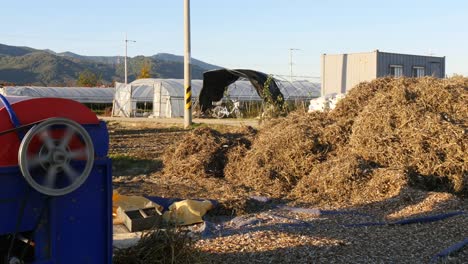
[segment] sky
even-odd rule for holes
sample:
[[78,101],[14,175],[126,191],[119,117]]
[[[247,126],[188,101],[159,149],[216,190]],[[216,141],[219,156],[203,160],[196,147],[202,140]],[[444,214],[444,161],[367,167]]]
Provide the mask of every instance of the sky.
[[[299,49],[292,52],[293,74],[300,76],[320,77],[320,54],[364,52],[376,50],[409,54],[446,56],[447,75],[458,74],[468,75],[468,1],[458,0],[407,0],[379,1],[356,0],[352,1],[340,0],[317,1],[313,0],[191,0],[191,53],[193,58],[228,68],[251,68],[271,74],[290,75],[290,48]],[[0,26],[0,43],[9,45],[33,47],[39,49],[49,49],[59,52],[69,51],[83,55],[104,56],[124,56],[124,34],[136,43],[129,43],[128,56],[168,53],[179,55],[184,54],[183,0],[79,0],[0,0],[1,21]]]

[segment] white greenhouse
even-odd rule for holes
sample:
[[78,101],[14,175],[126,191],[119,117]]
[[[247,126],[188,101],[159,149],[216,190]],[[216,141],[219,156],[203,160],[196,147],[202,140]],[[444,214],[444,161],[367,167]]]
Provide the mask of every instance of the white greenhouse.
[[[140,79],[128,84],[116,83],[115,96],[113,111],[113,116],[121,116],[128,117],[140,115],[138,104],[152,104],[152,110],[145,113],[146,115],[159,118],[182,117],[184,113],[184,80],[180,79]],[[276,80],[278,86],[283,94],[286,101],[306,101],[320,96],[320,84],[307,81],[298,81],[292,82]],[[229,98],[243,102],[261,102],[262,100],[250,82],[245,80],[239,80],[229,86],[227,94]],[[193,105],[197,106],[198,97],[203,85],[203,80],[192,80],[192,95]]]
[[7,96],[25,96],[38,98],[39,97],[43,97],[62,98],[75,100],[82,103],[91,104],[112,104],[114,98],[115,88],[98,88],[76,87],[46,87],[24,86],[7,86],[0,89],[0,94]]
[[[184,112],[183,104],[184,100],[184,89],[183,80],[175,79],[139,79],[129,84],[116,83],[116,91],[112,114],[114,116],[118,116],[129,117],[138,115],[137,108],[137,103],[152,103],[152,112],[149,114],[153,117],[178,117],[183,116]],[[194,96],[199,94],[202,86],[203,81],[199,80],[192,80],[192,93]]]

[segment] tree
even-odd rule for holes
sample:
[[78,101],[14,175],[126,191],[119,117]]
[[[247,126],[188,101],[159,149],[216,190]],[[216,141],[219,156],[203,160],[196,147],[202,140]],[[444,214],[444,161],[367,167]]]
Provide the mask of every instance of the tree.
[[87,87],[95,87],[99,85],[100,83],[101,77],[87,69],[80,73],[78,77],[77,84],[78,86]]
[[140,73],[138,77],[138,79],[149,78],[151,78],[151,64],[147,62],[146,62],[142,65]]

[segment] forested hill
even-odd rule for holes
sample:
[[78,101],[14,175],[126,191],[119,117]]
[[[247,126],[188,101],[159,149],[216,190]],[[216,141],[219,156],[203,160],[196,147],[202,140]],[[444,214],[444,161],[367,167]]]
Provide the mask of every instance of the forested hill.
[[[28,47],[11,46],[0,44],[0,84],[52,86],[72,86],[76,85],[80,74],[86,72],[95,74],[98,78],[100,83],[107,85],[111,85],[114,81],[123,82],[124,76],[124,61],[123,57],[113,56],[84,56],[69,52],[57,53],[50,50],[40,50]],[[139,56],[128,58],[128,80],[132,81],[138,77],[142,72],[142,68],[147,67],[149,76],[153,78],[183,78],[183,56],[179,56],[165,53],[161,53],[151,56]],[[204,71],[221,68],[218,66],[209,64],[199,60],[192,59],[192,79],[202,79],[202,75]]]

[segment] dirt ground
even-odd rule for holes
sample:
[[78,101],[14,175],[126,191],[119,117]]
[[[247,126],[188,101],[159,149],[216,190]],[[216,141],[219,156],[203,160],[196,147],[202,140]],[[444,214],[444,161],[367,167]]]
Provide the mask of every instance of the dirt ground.
[[[162,175],[163,165],[161,156],[167,147],[180,140],[187,131],[179,124],[148,122],[129,122],[121,120],[108,121],[110,136],[110,155],[113,159],[114,177],[114,189],[123,194],[147,195],[174,198],[204,198],[223,201],[221,208],[216,209],[207,216],[206,226],[210,225],[211,235],[200,236],[195,245],[204,255],[203,262],[208,263],[431,263],[467,263],[468,251],[466,247],[447,258],[437,259],[436,255],[451,246],[468,238],[468,202],[451,194],[432,192],[403,192],[398,196],[388,200],[355,208],[319,208],[323,210],[298,210],[288,206],[288,201],[281,200],[260,201],[251,197],[257,195],[247,188],[239,189],[229,185],[226,180],[219,178],[206,178],[204,184],[175,175]],[[393,223],[401,219],[444,214],[447,219],[421,224],[374,224],[383,222]],[[232,128],[218,124],[208,125],[224,132]],[[313,205],[302,204],[303,208],[310,209],[317,208]],[[400,206],[402,200],[406,201],[404,207]],[[362,223],[375,223],[361,226]]]
[[[109,121],[108,125],[110,134],[110,150],[109,154],[113,161],[114,189],[122,194],[129,195],[147,195],[174,198],[208,198],[217,199],[221,197],[219,193],[213,197],[215,191],[197,188],[192,182],[188,182],[175,176],[170,178],[166,177],[163,178],[162,171],[163,166],[161,156],[167,147],[181,140],[182,135],[189,131],[184,129],[182,124],[146,122],[120,121],[122,122]],[[209,126],[222,130],[230,129],[230,126],[211,124]]]

